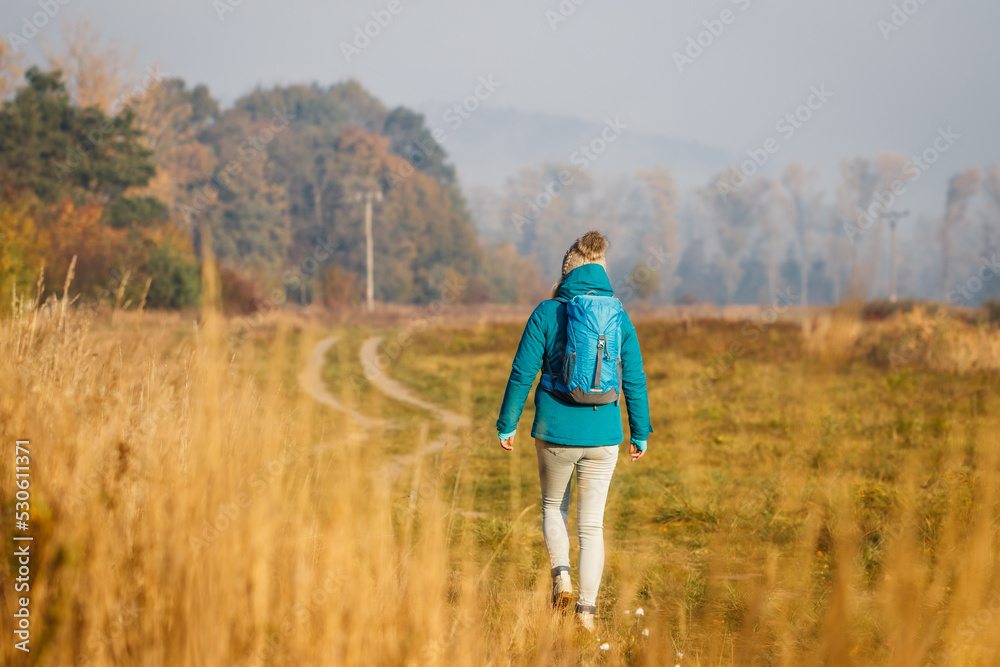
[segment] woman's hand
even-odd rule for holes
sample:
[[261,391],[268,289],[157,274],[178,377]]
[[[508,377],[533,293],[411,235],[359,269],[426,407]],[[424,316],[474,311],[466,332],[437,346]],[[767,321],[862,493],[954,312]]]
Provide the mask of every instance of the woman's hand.
[[508,451],[512,451],[513,449],[514,436],[512,436],[506,440],[500,440],[500,445],[503,449]]
[[631,461],[634,462],[642,458],[645,452],[644,450],[640,451],[635,444],[630,444],[630,453]]

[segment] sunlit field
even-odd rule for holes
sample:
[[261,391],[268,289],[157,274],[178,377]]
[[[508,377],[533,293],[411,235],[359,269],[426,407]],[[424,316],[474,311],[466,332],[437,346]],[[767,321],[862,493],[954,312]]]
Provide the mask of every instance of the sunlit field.
[[[32,587],[33,665],[484,665],[531,664],[746,665],[995,665],[1000,659],[1000,585],[997,561],[998,381],[1000,333],[980,315],[911,311],[872,321],[855,310],[746,319],[646,315],[638,318],[655,432],[645,459],[632,464],[623,447],[604,520],[608,556],[594,636],[551,610],[529,401],[511,455],[498,448],[493,425],[522,325],[516,318],[400,311],[391,322],[280,315],[233,337],[237,324],[214,314],[88,311],[25,300],[0,328],[0,431],[5,442],[30,438],[34,551]],[[0,484],[4,534],[14,535],[14,487]],[[385,395],[386,378],[408,390],[408,400]],[[9,639],[1,646],[5,665],[20,660]],[[317,366],[310,361],[317,344],[333,336]],[[455,419],[408,401],[413,398],[447,410]],[[12,480],[13,457],[3,458],[0,474]],[[366,344],[376,351],[375,367],[360,358]],[[11,587],[3,586],[4,609],[14,610]],[[4,577],[14,577],[17,564],[5,558]],[[328,396],[318,401],[310,373]]]
[[[0,0],[0,364],[0,667],[482,667],[616,665],[660,667],[1000,667],[1000,134],[997,130],[1000,1],[900,0],[661,2],[546,2]],[[565,363],[537,412],[553,439],[594,443],[617,434],[610,387],[620,383],[623,435],[604,513],[605,568],[595,607],[587,551],[580,593],[576,496],[569,511],[572,593],[566,590],[564,539],[558,534],[556,585],[545,543],[534,421],[535,381],[509,449],[496,427],[516,351],[530,317],[527,345]],[[603,499],[613,446],[583,487],[585,547],[601,532],[587,506]],[[649,392],[637,388],[636,344],[619,304],[635,327]],[[629,434],[627,400],[640,405]],[[513,431],[509,402],[499,423]]]

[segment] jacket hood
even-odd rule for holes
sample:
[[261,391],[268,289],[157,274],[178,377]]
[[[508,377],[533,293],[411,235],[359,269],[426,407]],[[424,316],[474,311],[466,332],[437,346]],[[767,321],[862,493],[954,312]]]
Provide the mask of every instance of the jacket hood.
[[591,291],[600,296],[613,296],[613,290],[604,267],[599,264],[591,263],[579,267],[566,274],[562,280],[556,293],[557,297],[568,300],[575,296],[581,295]]

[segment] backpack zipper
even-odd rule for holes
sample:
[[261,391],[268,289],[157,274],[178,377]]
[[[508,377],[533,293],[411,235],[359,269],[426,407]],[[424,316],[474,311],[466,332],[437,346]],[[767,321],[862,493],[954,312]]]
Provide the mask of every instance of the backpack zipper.
[[591,390],[593,392],[599,392],[601,381],[602,359],[608,355],[606,344],[606,336],[605,335],[598,336],[597,349],[597,354],[595,374]]

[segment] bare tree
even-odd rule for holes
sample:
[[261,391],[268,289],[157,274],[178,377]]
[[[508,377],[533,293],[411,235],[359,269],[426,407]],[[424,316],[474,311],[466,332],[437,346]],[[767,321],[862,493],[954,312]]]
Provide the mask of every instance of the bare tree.
[[808,279],[810,265],[809,254],[809,239],[817,212],[820,207],[823,196],[822,192],[814,192],[813,188],[817,175],[816,169],[807,169],[800,163],[794,162],[789,164],[781,180],[781,188],[775,188],[777,200],[793,229],[799,246],[800,258],[800,303],[807,306],[809,302]]
[[869,289],[872,264],[857,261],[859,254],[845,232],[849,225],[856,225],[868,211],[874,199],[881,177],[870,160],[863,158],[842,162],[840,180],[837,190],[837,204],[832,237],[829,249],[835,300],[865,298]]
[[501,208],[501,197],[498,191],[487,185],[473,184],[464,188],[470,213],[475,223],[480,236],[495,241],[509,241],[509,235],[505,237],[503,227],[504,223]]
[[651,170],[641,170],[638,175],[648,189],[653,209],[652,214],[656,230],[657,242],[662,243],[666,251],[670,253],[665,265],[659,270],[660,280],[659,288],[664,299],[668,300],[674,289],[676,280],[675,275],[681,251],[679,243],[679,229],[676,214],[678,194],[674,177],[669,169],[658,167]]
[[983,178],[984,190],[993,209],[996,214],[1000,215],[1000,165],[994,162],[985,172]]
[[521,254],[536,257],[547,279],[558,280],[561,274],[561,264],[566,247],[593,223],[594,207],[594,180],[591,174],[568,164],[547,163],[537,167],[523,167],[516,177],[509,179],[504,187],[500,205],[504,229],[504,237],[512,240]]
[[[877,163],[881,176],[881,190],[885,198],[891,197],[894,204],[895,193],[908,183],[912,176],[905,168],[908,158],[902,154],[891,152],[883,152],[878,155]],[[897,228],[899,220],[909,217],[909,211],[887,210],[893,205],[888,203],[887,208],[882,214],[883,219],[887,219],[890,225],[888,287],[888,293],[890,301],[895,301],[897,292]],[[881,227],[876,237],[878,243],[876,249],[878,259],[881,260]]]
[[748,181],[741,187],[722,194],[726,189],[721,185],[731,183],[730,174],[723,173],[716,176],[702,192],[722,253],[715,261],[725,286],[727,303],[732,304],[742,275],[741,263],[751,235],[765,208],[765,196],[770,187],[768,182],[760,178]]
[[16,89],[24,73],[24,70],[20,53],[16,54],[12,52],[11,46],[5,39],[0,39],[0,102],[8,98],[12,92]]
[[759,229],[759,237],[758,241],[759,257],[764,267],[767,283],[767,303],[772,304],[776,303],[777,291],[780,270],[779,261],[779,246],[782,235],[779,228],[778,220],[782,203],[782,195],[780,191],[780,185],[776,180],[771,179],[766,190],[761,193],[761,200],[758,211]]
[[1000,166],[994,162],[983,174],[983,189],[986,196],[987,208],[983,213],[983,246],[991,251],[996,249],[998,245],[997,235],[1000,231]]
[[82,107],[96,106],[108,113],[114,101],[122,97],[128,85],[134,60],[134,50],[126,56],[116,44],[104,44],[99,32],[87,18],[76,23],[64,22],[62,28],[64,39],[64,51],[58,51],[42,46],[50,67],[62,71],[67,88],[74,100]]
[[978,191],[979,187],[980,175],[979,168],[972,167],[964,170],[950,179],[946,199],[946,208],[940,232],[942,248],[942,268],[941,281],[942,295],[948,295],[948,283],[953,247],[953,234],[956,229],[964,220],[969,201]]
[[[136,188],[132,194],[156,197],[168,205],[176,221],[182,222],[186,219],[181,210],[181,205],[190,203],[192,188],[208,182],[218,165],[218,158],[210,147],[197,140],[197,134],[209,124],[217,108],[212,101],[204,105],[205,109],[196,109],[193,101],[202,96],[210,100],[206,89],[198,86],[193,94],[186,91],[184,83],[178,79],[171,79],[147,90],[139,99],[129,100],[129,106],[136,112],[136,127],[141,130],[143,143],[153,151],[153,161],[156,166],[156,174],[145,188]],[[226,180],[229,174],[222,174],[221,179]]]
[[324,220],[323,197],[328,187],[333,181],[335,177],[336,151],[331,147],[318,141],[313,144],[314,152],[312,162],[305,168],[312,186],[313,198],[313,204],[317,230],[324,230]]

